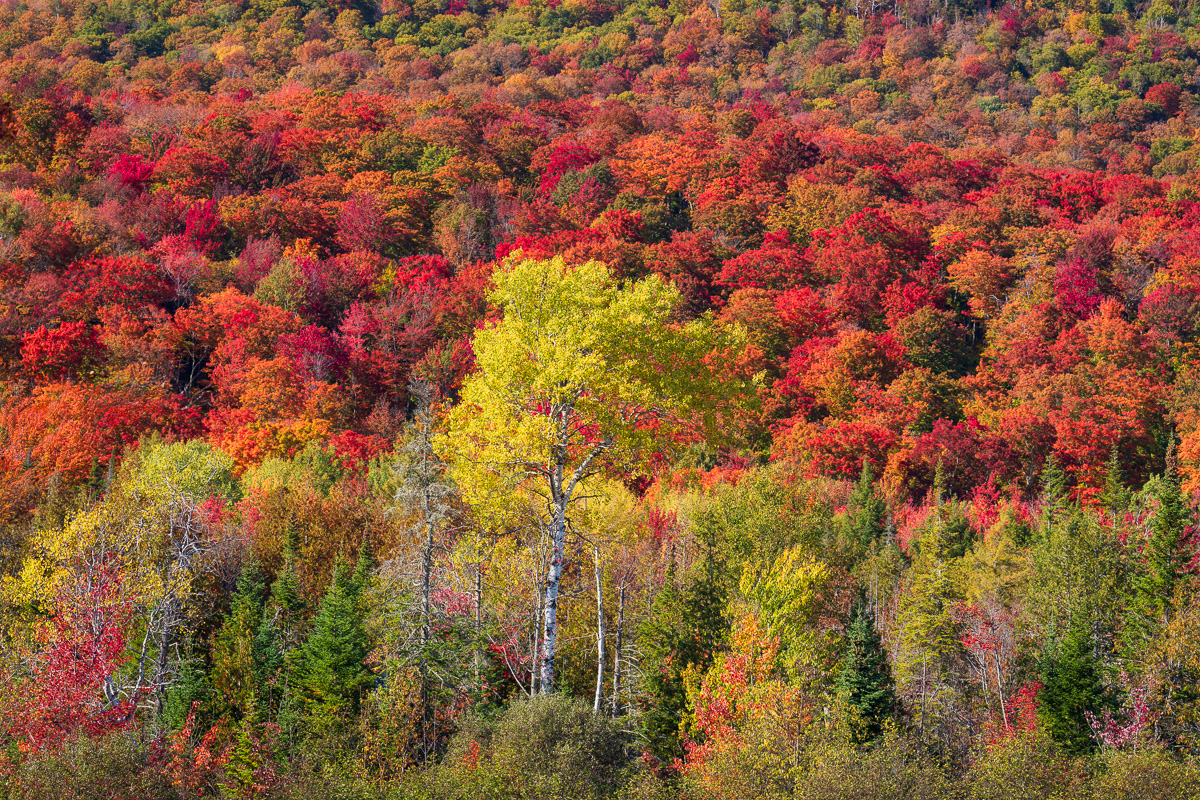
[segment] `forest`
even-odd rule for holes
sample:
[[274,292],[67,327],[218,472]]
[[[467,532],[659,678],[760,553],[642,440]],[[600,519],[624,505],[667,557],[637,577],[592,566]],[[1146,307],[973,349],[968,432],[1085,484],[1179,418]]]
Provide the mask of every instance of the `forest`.
[[0,0],[0,799],[11,800],[335,799],[340,800],[1198,800],[1200,780],[1200,3],[1193,0],[208,0]]

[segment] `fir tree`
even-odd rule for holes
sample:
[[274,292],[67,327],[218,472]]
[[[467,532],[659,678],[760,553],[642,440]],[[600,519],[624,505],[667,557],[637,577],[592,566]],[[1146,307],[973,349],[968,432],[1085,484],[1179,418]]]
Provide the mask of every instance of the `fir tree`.
[[193,655],[182,662],[174,682],[167,690],[162,713],[159,721],[164,730],[178,730],[184,725],[194,703],[200,703],[202,712],[205,718],[212,711],[211,704],[213,693],[205,666],[204,658],[198,655]]
[[221,712],[218,717],[231,712],[241,720],[253,706],[256,681],[254,650],[255,641],[262,619],[264,604],[264,581],[257,564],[252,562],[244,567],[240,575],[229,613],[213,644],[211,680]]
[[252,797],[255,793],[255,773],[260,765],[248,726],[244,722],[239,728],[232,744],[226,752],[224,769],[226,784],[223,788],[223,795],[235,797]]
[[1067,505],[1068,484],[1066,475],[1055,454],[1051,453],[1047,459],[1043,473],[1043,499],[1048,517],[1049,524],[1052,525],[1058,522]]
[[1155,495],[1157,502],[1150,538],[1143,551],[1144,567],[1133,579],[1135,595],[1134,604],[1138,627],[1164,624],[1168,617],[1175,588],[1189,561],[1189,556],[1184,547],[1187,528],[1191,521],[1184,499],[1178,472],[1173,436],[1167,451],[1165,470],[1157,485]]
[[1094,747],[1087,715],[1099,716],[1108,699],[1101,680],[1100,665],[1096,657],[1092,640],[1083,625],[1075,624],[1062,640],[1051,642],[1046,648],[1041,669],[1042,689],[1039,695],[1039,712],[1051,736],[1069,752],[1081,753]]
[[934,480],[932,488],[932,496],[934,507],[941,507],[946,499],[946,482],[944,464],[944,460],[939,458],[935,468]]
[[364,539],[360,547],[355,569],[350,578],[350,587],[356,598],[360,598],[364,590],[368,587],[373,569],[375,565],[374,556],[369,540]]
[[841,669],[836,685],[838,690],[856,711],[864,724],[863,739],[872,739],[880,733],[884,722],[893,712],[895,704],[891,671],[871,615],[861,603],[857,609],[847,633],[847,641]]
[[365,559],[360,557],[358,568],[352,574],[343,563],[336,566],[333,579],[313,623],[313,627],[302,653],[301,681],[307,707],[312,715],[328,720],[343,713],[357,714],[363,697],[374,678],[365,663],[369,650],[368,638],[364,628],[360,597],[366,574]]
[[1115,518],[1127,510],[1131,498],[1130,493],[1124,482],[1124,476],[1120,465],[1118,447],[1114,444],[1107,464],[1105,484],[1101,497],[1101,502],[1104,508]]
[[294,552],[290,543],[285,551],[285,564],[275,580],[254,641],[254,663],[258,696],[257,711],[262,718],[280,721],[292,690],[294,663],[300,644],[300,628],[304,611],[304,603],[300,593],[300,584],[295,568]]
[[647,750],[665,765],[684,754],[680,734],[683,721],[690,710],[684,675],[690,668],[702,673],[710,667],[717,649],[728,633],[729,623],[726,614],[725,562],[717,552],[715,520],[703,519],[698,526],[704,551],[691,577],[682,589],[676,586],[673,565],[668,570],[666,583],[655,599],[651,619],[643,629],[643,640],[649,644],[643,668],[647,692],[643,724],[648,743]]
[[886,504],[875,495],[873,471],[870,459],[864,459],[859,481],[849,504],[849,508],[853,534],[860,548],[869,549],[884,533],[887,514]]

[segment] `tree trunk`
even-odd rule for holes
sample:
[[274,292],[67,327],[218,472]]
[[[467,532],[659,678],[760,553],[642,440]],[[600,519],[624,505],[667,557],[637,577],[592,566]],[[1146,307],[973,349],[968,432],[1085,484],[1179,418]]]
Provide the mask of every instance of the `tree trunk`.
[[[427,647],[429,643],[431,630],[431,572],[433,549],[433,524],[426,523],[426,537],[422,555],[422,571],[421,575],[422,587],[422,647]],[[424,669],[425,656],[423,651],[421,659],[422,669]]]
[[926,704],[927,678],[927,653],[923,653],[922,668],[921,708],[920,735],[924,736]]
[[615,648],[613,661],[612,700],[613,716],[618,716],[622,712],[620,697],[621,663],[623,643],[623,626],[626,588],[623,583],[618,590],[618,611]]
[[542,649],[541,626],[543,622],[544,610],[544,585],[540,582],[535,585],[534,612],[530,621],[531,628],[530,633],[531,638],[529,687],[528,694],[532,696],[539,693],[540,661]]
[[[429,680],[427,659],[431,635],[431,573],[434,542],[434,527],[432,523],[426,522],[426,537],[422,554],[422,629],[421,633],[422,645],[419,666],[421,685],[422,720],[421,725],[421,753],[423,761],[427,762],[432,754],[429,732],[431,727],[431,715],[429,691]],[[428,503],[426,502],[426,519],[428,519]]]
[[[156,712],[161,715],[164,709],[166,697],[167,685],[163,678],[166,673],[169,639],[169,624],[164,614],[160,637],[159,650],[157,658],[155,679],[156,691]],[[168,609],[166,613],[171,613],[174,609]]]
[[602,590],[602,578],[599,549],[594,547],[596,597],[597,619],[598,626],[597,637],[597,671],[593,709],[595,714],[600,714],[603,697],[603,687],[605,671],[605,619]]
[[561,507],[556,510],[551,529],[551,556],[545,586],[541,659],[539,694],[552,694],[555,689],[555,677],[554,673],[558,626],[558,604],[563,568],[566,526],[565,509]]
[[482,685],[481,681],[482,661],[483,657],[482,642],[482,577],[483,565],[481,560],[475,565],[474,596],[475,607],[474,630],[475,638],[474,659],[475,685],[477,689],[481,689]]
[[995,662],[997,677],[997,684],[1000,707],[1001,707],[1003,722],[1006,729],[1009,725],[1003,690],[1003,679],[1000,667],[1000,660],[997,655]]

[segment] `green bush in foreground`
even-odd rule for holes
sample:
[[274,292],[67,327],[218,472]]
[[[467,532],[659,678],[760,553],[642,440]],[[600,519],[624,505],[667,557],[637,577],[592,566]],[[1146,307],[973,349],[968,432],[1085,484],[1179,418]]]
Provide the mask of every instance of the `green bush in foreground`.
[[494,721],[476,717],[467,721],[452,741],[443,763],[431,772],[426,784],[431,798],[438,800],[598,800],[615,797],[623,787],[626,769],[633,756],[627,738],[613,719],[594,715],[590,706],[582,701],[555,694],[517,701]]

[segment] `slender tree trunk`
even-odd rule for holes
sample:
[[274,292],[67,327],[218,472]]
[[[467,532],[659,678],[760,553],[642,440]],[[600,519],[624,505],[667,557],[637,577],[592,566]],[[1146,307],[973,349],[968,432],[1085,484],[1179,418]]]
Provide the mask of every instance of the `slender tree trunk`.
[[475,565],[474,588],[475,615],[474,622],[475,645],[474,652],[474,677],[476,689],[482,692],[482,685],[481,678],[483,654],[482,645],[482,577],[483,565],[481,560]]
[[[156,686],[156,712],[161,715],[165,705],[167,687],[163,677],[166,672],[168,653],[169,625],[164,615],[160,637],[156,668],[155,682]],[[168,614],[173,609],[168,609]]]
[[988,658],[985,651],[980,669],[980,674],[982,686],[982,695],[989,714],[991,709],[990,702],[989,685],[990,681],[988,671]]
[[1000,667],[1000,660],[997,655],[995,662],[997,677],[997,685],[999,700],[1003,721],[1006,728],[1009,726],[1006,707],[1003,692],[1003,682]]
[[565,540],[565,509],[560,506],[556,511],[551,530],[551,556],[545,584],[545,588],[539,694],[549,694],[555,692],[555,665],[558,625],[558,603],[562,576]]
[[925,724],[926,701],[927,681],[927,654],[923,654],[922,669],[921,711],[920,733],[923,737]]
[[531,626],[530,633],[531,637],[529,691],[530,696],[539,694],[540,662],[542,649],[541,629],[544,613],[544,586],[539,582],[535,589],[535,598],[534,613],[530,622]]
[[605,640],[606,636],[602,589],[602,576],[599,549],[594,547],[597,622],[598,626],[597,637],[597,671],[593,709],[595,714],[600,714],[603,697],[603,688],[605,672]]
[[[427,762],[431,754],[429,731],[431,726],[428,665],[427,660],[431,634],[431,574],[434,540],[434,527],[432,523],[426,522],[426,537],[422,554],[422,646],[419,667],[421,683],[422,724],[421,735],[421,751],[422,759]],[[428,502],[424,511],[428,520]]]
[[[425,544],[422,553],[422,572],[421,576],[422,586],[422,646],[427,647],[429,643],[431,630],[431,573],[433,549],[433,525],[427,523]],[[422,669],[424,669],[425,661],[424,650],[421,659]]]
[[626,588],[623,583],[618,590],[618,611],[615,647],[613,659],[612,700],[613,716],[619,716],[622,710],[620,699],[621,663],[623,643],[623,628]]

